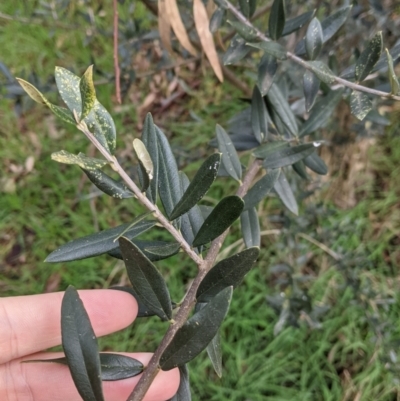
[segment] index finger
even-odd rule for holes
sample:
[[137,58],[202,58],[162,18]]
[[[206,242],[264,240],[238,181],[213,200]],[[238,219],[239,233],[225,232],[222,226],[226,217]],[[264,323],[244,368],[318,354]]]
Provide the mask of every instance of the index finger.
[[[5,298],[0,298],[0,364],[36,352],[61,344],[61,303],[64,292],[55,293]],[[100,336],[117,331],[129,325],[136,317],[138,308],[135,300],[130,294],[112,290],[80,290],[79,295],[84,304],[96,335]]]

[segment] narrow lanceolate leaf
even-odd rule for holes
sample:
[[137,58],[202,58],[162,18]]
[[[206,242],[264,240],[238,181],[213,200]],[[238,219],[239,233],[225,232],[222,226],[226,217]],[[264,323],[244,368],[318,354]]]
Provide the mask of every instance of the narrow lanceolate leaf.
[[77,124],[73,115],[69,110],[55,105],[49,102],[45,96],[30,83],[20,78],[16,78],[19,83],[25,91],[32,99],[38,103],[46,105],[55,115],[64,121],[75,125]]
[[268,130],[268,114],[264,100],[257,86],[254,86],[253,93],[251,103],[251,117],[253,133],[256,138],[259,142],[261,144],[267,136]]
[[[196,205],[188,211],[188,213],[184,214],[181,219],[181,231],[184,238],[187,242],[191,245],[196,235],[204,222],[204,218],[201,211],[199,206]],[[179,172],[181,188],[181,192],[182,194],[186,191],[190,184],[190,182],[188,178],[183,172]]]
[[259,219],[256,208],[254,207],[249,209],[242,212],[240,219],[241,226],[241,230],[245,244],[247,248],[256,247],[260,247],[260,228]]
[[303,179],[305,180],[309,180],[310,178],[307,173],[305,165],[303,160],[298,162],[297,162],[292,165],[293,170]]
[[258,73],[257,84],[259,89],[262,96],[265,96],[268,92],[272,84],[277,70],[278,64],[276,58],[268,54],[264,54],[259,63],[258,68]]
[[313,108],[307,121],[303,125],[299,134],[300,137],[307,135],[315,131],[325,125],[331,116],[342,96],[343,89],[339,89],[334,91],[332,90],[324,97],[320,99]]
[[115,180],[99,169],[82,169],[87,176],[94,185],[106,194],[115,198],[120,199],[130,198],[134,196],[133,192],[123,183]]
[[178,366],[182,366],[197,356],[200,352],[206,348],[210,341],[214,338],[228,311],[232,295],[232,287],[228,287],[223,290],[211,300],[206,306],[196,313],[179,329],[171,342],[167,347],[161,357],[160,364],[162,370],[167,371],[172,369]]
[[282,36],[285,36],[290,34],[294,32],[302,27],[312,19],[315,14],[316,9],[312,11],[306,12],[292,19],[286,21],[285,24],[282,34]]
[[104,160],[92,158],[88,157],[82,153],[75,155],[63,150],[51,154],[51,159],[56,161],[60,163],[68,164],[77,165],[83,169],[89,170],[93,170],[99,169],[105,166],[108,162]]
[[[321,23],[323,34],[323,43],[327,42],[343,25],[350,14],[352,6],[347,6],[339,9],[334,13],[326,18]],[[306,53],[305,45],[305,41],[301,40],[296,47],[295,52],[298,55],[302,55]]]
[[255,12],[257,3],[256,0],[239,0],[239,3],[240,9],[243,15],[247,18],[251,18],[254,13]]
[[307,29],[305,40],[305,44],[307,55],[311,61],[317,58],[322,48],[323,40],[323,33],[321,24],[319,20],[315,16],[310,23]]
[[175,158],[167,139],[162,131],[155,125],[158,148],[158,187],[161,200],[167,216],[170,216],[174,208],[178,203],[181,197],[179,175]]
[[313,106],[315,102],[318,92],[320,84],[320,80],[318,78],[314,73],[310,71],[306,71],[303,76],[303,87],[305,98],[305,103],[306,111],[309,112]]
[[355,116],[360,120],[363,120],[372,108],[372,102],[366,93],[361,92],[357,91],[352,91],[350,98],[350,101],[351,113]]
[[234,221],[238,219],[243,209],[244,203],[240,197],[236,196],[229,196],[222,199],[215,207],[202,225],[193,242],[193,246],[196,247],[206,244],[216,238],[232,225]]
[[335,82],[335,76],[333,72],[330,69],[324,62],[318,60],[316,61],[311,61],[308,63],[312,72],[323,82],[324,82],[330,85],[331,84]]
[[203,49],[215,74],[221,83],[223,81],[223,75],[222,70],[217,52],[215,46],[212,34],[209,28],[209,21],[206,8],[201,0],[193,0],[193,13],[196,29]]
[[177,393],[168,401],[190,401],[192,400],[190,387],[189,376],[189,371],[187,367],[187,365],[183,365],[179,367],[180,378],[180,382]]
[[210,19],[209,29],[211,33],[214,33],[218,31],[218,30],[222,25],[225,14],[225,10],[221,8],[217,8]]
[[271,10],[269,20],[269,36],[274,40],[278,40],[282,35],[285,24],[286,17],[285,4],[285,0],[274,0]]
[[134,149],[140,164],[142,165],[150,181],[153,179],[154,171],[154,166],[151,158],[143,142],[139,139],[135,139],[133,142],[133,147]]
[[75,287],[69,286],[63,297],[61,308],[61,329],[62,345],[74,383],[79,393],[84,401],[104,401],[102,389],[100,359],[98,350],[97,339],[92,327],[87,313]]
[[140,250],[140,249],[125,237],[119,238],[119,245],[130,281],[134,290],[143,304],[150,310],[151,310],[164,321],[171,319],[172,313],[172,306],[167,286],[162,276],[153,264]]
[[176,205],[170,215],[170,219],[173,220],[185,213],[198,203],[208,191],[217,176],[221,158],[221,154],[217,153],[208,157],[201,166],[180,200]]
[[[46,259],[45,262],[55,263],[83,259],[104,254],[118,247],[118,244],[114,242],[114,239],[129,226],[129,223],[113,228],[109,229],[71,241],[52,252]],[[143,233],[155,225],[157,221],[142,221],[125,233],[126,237],[131,239]]]
[[[136,376],[143,372],[143,364],[139,361],[133,358],[124,355],[111,353],[100,353],[101,379],[103,381],[113,381],[120,380]],[[26,363],[40,362],[41,363],[57,363],[65,365],[69,365],[65,356],[60,358],[37,360],[33,360],[23,361]]]
[[229,65],[237,62],[244,58],[248,54],[251,49],[246,43],[246,40],[236,34],[232,39],[229,45],[227,50],[224,54],[222,59],[224,65]]
[[165,0],[166,6],[167,15],[170,22],[173,30],[178,40],[183,47],[190,53],[194,56],[196,56],[197,52],[191,43],[181,18],[176,0]]
[[313,143],[307,143],[299,145],[290,147],[284,147],[277,150],[263,161],[263,167],[267,169],[275,169],[286,166],[291,165],[303,159],[308,156],[313,152],[315,148]]
[[135,226],[145,219],[147,217],[153,213],[153,211],[148,211],[134,218],[134,220],[122,231],[120,233],[117,237],[114,238],[114,242],[117,242],[119,238],[123,236],[130,230]]
[[148,113],[146,116],[143,128],[142,136],[142,140],[149,154],[153,164],[153,178],[150,182],[150,187],[146,190],[146,195],[151,202],[156,203],[158,191],[158,173],[159,169],[158,152],[158,144],[155,126],[151,113]]
[[251,269],[254,265],[259,255],[259,247],[252,247],[223,260],[216,264],[206,275],[200,285],[197,291],[196,296],[198,302],[208,302],[225,288],[231,286],[235,288],[242,282],[244,277]]
[[166,243],[168,244],[160,245],[146,246],[144,249],[145,252],[149,254],[157,256],[160,259],[164,259],[171,256],[176,254],[179,252],[181,245],[178,243]]
[[93,64],[86,71],[80,80],[80,90],[82,105],[82,110],[80,118],[82,121],[91,112],[95,104],[96,98],[96,94],[94,85],[93,80]]
[[285,175],[281,169],[277,182],[275,182],[274,189],[278,196],[286,207],[293,213],[298,216],[298,206],[292,190],[287,180]]
[[254,41],[259,40],[257,32],[255,29],[246,25],[241,22],[228,20],[227,22],[234,28],[238,35],[242,36],[241,37],[247,41]]
[[320,175],[326,175],[328,171],[328,169],[325,163],[316,153],[312,153],[312,154],[304,159],[304,164],[310,169],[316,173]]
[[281,45],[279,43],[270,41],[270,42],[251,43],[247,43],[249,47],[250,46],[262,50],[266,53],[277,58],[278,59],[283,60],[287,58],[287,53],[285,48]]
[[254,207],[270,193],[274,186],[279,176],[280,169],[274,169],[276,170],[271,170],[253,185],[253,186],[248,192],[243,199],[245,203],[244,210],[248,210]]
[[296,137],[298,133],[298,129],[296,120],[294,115],[291,109],[289,104],[283,95],[277,84],[273,83],[271,86],[267,96],[268,101],[284,125],[291,135]]
[[255,149],[256,150],[252,153],[256,158],[263,159],[269,158],[272,154],[285,148],[289,148],[290,146],[289,142],[283,141],[275,141],[273,142],[269,142],[262,145]]
[[391,94],[396,95],[398,94],[400,89],[400,85],[396,75],[394,69],[393,59],[388,50],[389,49],[385,49],[386,54],[387,58],[388,70],[389,81],[391,86]]
[[174,54],[171,44],[171,29],[172,31],[171,23],[168,17],[167,12],[167,5],[165,0],[158,0],[158,27],[160,39],[162,43],[165,48],[170,54]]
[[361,54],[356,63],[355,70],[355,77],[357,82],[363,81],[370,73],[375,65],[378,61],[381,55],[383,42],[382,35],[381,31],[376,34],[368,44],[365,50]]
[[221,158],[222,164],[225,169],[231,177],[238,181],[242,180],[241,179],[242,173],[242,169],[240,161],[233,143],[231,139],[224,129],[220,125],[216,124],[216,133],[218,144],[218,148],[222,154]]
[[[114,122],[111,116],[103,106],[96,99],[92,111],[82,120],[87,124],[89,131],[93,133],[96,138],[105,149],[110,152],[114,151],[116,144],[116,131]],[[82,112],[82,103],[80,89],[80,78],[71,72],[61,67],[56,67],[55,72],[55,76],[57,87],[62,98],[72,113],[75,110],[79,117]]]

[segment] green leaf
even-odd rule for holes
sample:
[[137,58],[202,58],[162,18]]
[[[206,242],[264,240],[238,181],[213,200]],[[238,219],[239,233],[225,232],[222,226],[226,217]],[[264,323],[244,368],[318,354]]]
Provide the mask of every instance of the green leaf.
[[326,175],[328,171],[328,169],[325,163],[316,153],[312,153],[310,156],[306,157],[303,161],[306,166],[310,169],[316,173],[320,175]]
[[369,74],[371,72],[381,56],[383,43],[382,33],[381,31],[376,34],[368,44],[365,50],[361,54],[356,63],[355,68],[355,77],[357,82],[363,81]]
[[166,321],[172,318],[172,306],[167,286],[162,276],[148,258],[141,252],[139,248],[125,237],[119,238],[119,245],[125,264],[128,276],[131,282],[133,288],[138,297],[145,306],[163,320]]
[[146,175],[149,181],[153,180],[154,170],[154,166],[151,158],[143,142],[139,139],[134,139],[133,143],[133,147],[134,149],[140,164],[143,168],[142,170]]
[[260,40],[258,36],[257,32],[254,28],[250,27],[249,27],[243,23],[238,21],[232,21],[228,20],[227,22],[234,28],[238,35],[239,35],[243,38],[248,41]]
[[242,169],[240,161],[233,143],[231,139],[224,129],[220,125],[216,124],[216,133],[218,144],[218,148],[222,155],[221,159],[222,165],[231,177],[236,180],[240,182],[242,174]]
[[177,393],[168,401],[190,401],[192,400],[190,388],[189,375],[189,371],[187,367],[187,365],[183,365],[179,367],[180,378],[180,382]]
[[277,84],[273,83],[270,88],[267,97],[269,103],[279,117],[282,122],[286,128],[292,136],[297,137],[298,133],[298,129],[296,120],[288,102],[287,101],[280,90]]
[[310,23],[307,30],[305,40],[305,45],[307,54],[310,60],[317,58],[322,48],[323,40],[323,33],[321,24],[318,18],[314,17]]
[[213,14],[210,19],[209,28],[210,32],[213,33],[217,32],[218,30],[222,25],[225,14],[225,10],[221,8],[217,8]]
[[108,162],[105,160],[97,159],[88,157],[82,153],[80,153],[77,155],[72,154],[64,150],[60,150],[62,151],[56,152],[51,154],[51,159],[56,161],[60,163],[68,164],[77,165],[83,169],[88,170],[95,171],[105,166]]
[[[52,252],[46,259],[45,262],[55,263],[83,259],[104,254],[118,247],[118,246],[113,240],[130,225],[127,223],[114,228],[109,229],[71,241]],[[136,237],[151,228],[157,223],[153,220],[151,221],[143,221],[136,225],[128,231],[127,231],[125,236],[131,239]]]
[[[87,125],[89,129],[100,143],[108,152],[112,152],[115,150],[116,142],[116,131],[114,122],[111,116],[103,106],[96,99],[93,108],[87,116],[83,120]],[[74,109],[79,116],[82,112],[82,103],[80,89],[80,78],[71,72],[61,67],[56,67],[55,74],[56,82],[60,95],[72,113]]]
[[292,19],[286,21],[285,24],[282,34],[282,36],[285,36],[290,34],[301,28],[313,18],[316,10],[306,12]]
[[240,197],[236,196],[229,196],[222,199],[211,212],[204,222],[196,236],[193,242],[193,246],[196,247],[203,245],[213,240],[223,233],[227,229],[232,225],[234,221],[238,219],[243,209],[244,203]]
[[278,40],[282,35],[285,24],[286,17],[285,4],[285,0],[274,0],[272,5],[270,14],[269,19],[269,36],[274,40]]
[[350,101],[351,113],[355,116],[360,120],[363,120],[372,108],[372,102],[366,93],[357,91],[353,91],[351,92]]
[[155,125],[158,147],[158,186],[160,198],[167,216],[170,217],[174,208],[180,200],[181,196],[179,174],[175,158],[167,139],[162,131]]
[[79,84],[82,106],[82,112],[80,118],[82,121],[91,112],[94,107],[96,99],[96,94],[94,85],[93,80],[93,65],[91,65],[86,71],[80,80],[80,86]]
[[307,173],[306,170],[305,165],[303,160],[298,162],[297,162],[292,165],[293,170],[303,179],[306,180],[310,180],[310,178]]
[[269,194],[274,187],[280,173],[280,169],[274,169],[276,170],[271,170],[253,185],[253,186],[248,192],[243,199],[245,203],[244,210],[248,210],[254,207],[263,199]]
[[[326,43],[343,25],[350,14],[352,6],[347,6],[339,9],[336,12],[329,16],[321,22],[321,25],[323,33],[323,43]],[[301,40],[296,47],[295,52],[298,55],[302,55],[306,53],[305,45],[305,41]]]
[[259,255],[259,247],[252,247],[223,260],[217,263],[207,274],[202,281],[197,291],[196,296],[198,302],[208,302],[225,288],[231,286],[235,289],[242,282],[244,277],[251,269],[254,265]]
[[74,383],[79,393],[84,401],[104,401],[102,389],[100,359],[98,350],[97,339],[92,327],[87,313],[75,287],[69,286],[65,292],[62,300],[61,311],[61,327],[62,345]]
[[[133,358],[124,355],[111,353],[100,353],[101,379],[103,381],[113,381],[120,380],[136,376],[143,372],[143,364],[139,361]],[[65,365],[68,365],[66,357],[49,359],[23,361],[25,363],[57,363]]]
[[[204,222],[204,218],[200,209],[198,205],[195,205],[189,212],[183,215],[181,219],[181,231],[184,238],[187,242],[191,245],[196,235]],[[186,191],[190,184],[190,182],[186,175],[182,172],[179,173],[180,177],[181,191],[182,195]]]
[[398,94],[400,89],[400,85],[394,70],[393,59],[389,52],[387,48],[385,50],[387,58],[388,68],[388,74],[391,87],[391,94],[396,95]]
[[264,54],[259,63],[258,68],[258,73],[257,84],[259,88],[261,95],[264,96],[267,94],[272,84],[277,70],[278,64],[276,58],[268,54]]
[[215,153],[207,158],[200,167],[195,176],[183,195],[170,214],[170,220],[173,220],[177,218],[188,211],[198,203],[208,191],[217,176],[221,158],[221,154]]
[[121,199],[130,198],[134,196],[133,192],[123,183],[115,180],[99,169],[92,169],[90,170],[82,168],[84,172],[93,184],[103,192],[106,194],[115,198]]
[[268,114],[266,106],[263,98],[257,86],[254,86],[253,93],[251,103],[251,117],[252,127],[253,133],[259,143],[262,143],[266,137],[268,132]]
[[279,151],[282,149],[291,147],[289,143],[285,141],[275,141],[273,142],[269,142],[264,144],[260,146],[254,150],[253,155],[257,158],[261,159],[265,159],[269,157],[277,151]]
[[306,71],[303,76],[303,88],[305,96],[305,103],[306,111],[309,112],[313,106],[315,102],[318,92],[320,85],[320,81],[316,75],[312,72],[310,71]]
[[324,126],[331,116],[342,96],[343,89],[335,90],[336,91],[331,90],[325,97],[321,98],[313,108],[307,121],[303,125],[299,134],[300,138],[315,131],[321,127]]
[[224,65],[229,65],[237,62],[244,58],[248,54],[251,49],[246,43],[246,42],[243,38],[236,34],[232,39],[229,45],[227,50],[224,54],[222,59]]
[[284,147],[277,150],[264,160],[263,167],[267,169],[275,169],[286,166],[291,165],[303,159],[309,155],[313,152],[315,148],[313,143],[307,143],[299,145],[290,147]]
[[270,42],[263,42],[265,41],[258,43],[247,43],[247,45],[264,51],[266,53],[271,55],[278,59],[283,60],[287,59],[287,52],[285,48],[283,46],[276,42],[268,41]]
[[259,220],[256,208],[252,207],[247,210],[243,211],[240,217],[241,230],[243,237],[244,242],[247,248],[255,247],[260,247],[260,227]]
[[326,64],[321,61],[312,61],[308,62],[308,66],[309,65],[311,70],[321,81],[326,83],[329,85],[333,84],[335,81],[335,76],[334,74]]
[[149,112],[146,116],[144,123],[142,135],[142,141],[146,148],[149,154],[153,164],[153,178],[150,183],[150,187],[146,190],[146,195],[151,202],[155,204],[157,200],[158,188],[158,174],[159,169],[158,152],[158,144],[155,126],[152,116]]
[[[170,257],[178,253],[179,249],[177,243],[173,242],[160,241],[148,240],[142,240],[132,239],[132,241],[142,252],[149,260],[153,262],[165,259]],[[122,255],[120,251],[119,247],[118,247],[108,252],[108,255],[122,260]],[[118,238],[122,236],[121,234]],[[148,248],[150,251],[149,253]]]
[[240,9],[242,13],[247,19],[251,18],[254,13],[255,12],[257,3],[256,0],[239,0],[239,3]]
[[134,219],[114,240],[114,242],[117,242],[120,237],[121,237],[132,228],[135,226],[140,222],[153,213],[153,211],[148,211],[144,213],[134,218]]
[[64,121],[75,125],[77,124],[73,115],[69,110],[55,105],[49,102],[45,96],[37,89],[33,85],[26,81],[20,78],[16,78],[16,79],[25,91],[32,99],[38,103],[45,105],[58,117]]
[[228,287],[223,290],[210,301],[206,306],[196,313],[179,329],[174,337],[161,356],[160,363],[162,370],[167,371],[179,366],[183,365],[197,356],[202,350],[206,348],[210,341],[214,338],[228,311],[232,295],[232,287]]
[[283,171],[281,170],[278,178],[274,185],[274,189],[278,196],[286,207],[293,213],[298,216],[298,205],[291,188],[289,184]]

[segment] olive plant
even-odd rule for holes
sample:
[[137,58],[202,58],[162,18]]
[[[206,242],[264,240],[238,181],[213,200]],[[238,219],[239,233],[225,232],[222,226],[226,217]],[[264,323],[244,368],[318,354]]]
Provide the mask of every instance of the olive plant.
[[[302,179],[309,180],[309,170],[321,175],[327,174],[327,167],[316,151],[321,143],[316,133],[326,123],[341,98],[348,99],[354,116],[363,120],[371,109],[371,94],[398,100],[399,84],[394,71],[394,62],[400,54],[399,46],[383,52],[382,33],[376,33],[367,44],[354,65],[349,67],[341,78],[319,58],[324,43],[334,35],[345,22],[351,11],[351,6],[343,7],[320,22],[313,10],[287,20],[284,0],[274,0],[271,7],[267,35],[260,31],[249,20],[256,8],[256,0],[239,0],[239,10],[227,0],[214,0],[218,7],[210,21],[213,32],[228,18],[236,18],[229,23],[237,32],[222,60],[227,64],[238,61],[254,49],[263,53],[258,65],[258,77],[252,95],[250,109],[235,120],[246,131],[228,134],[222,126],[216,124],[216,136],[212,143],[219,150],[206,158],[191,181],[177,166],[173,151],[165,134],[154,122],[151,113],[146,116],[141,138],[133,141],[132,148],[137,157],[137,179],[133,180],[116,157],[116,129],[112,118],[96,97],[92,66],[80,77],[61,67],[55,69],[56,85],[67,108],[50,103],[44,95],[26,80],[18,79],[19,83],[32,99],[47,106],[54,114],[66,122],[75,125],[99,151],[103,158],[94,158],[61,150],[51,155],[56,162],[78,165],[93,184],[106,194],[117,199],[133,198],[147,208],[147,212],[124,224],[70,242],[53,251],[45,260],[51,263],[72,261],[107,254],[123,260],[132,286],[114,288],[132,294],[138,302],[140,317],[156,316],[169,324],[163,339],[146,367],[132,358],[98,352],[97,341],[83,304],[76,290],[70,286],[66,291],[62,302],[61,319],[62,343],[66,357],[55,361],[68,365],[76,387],[85,401],[103,401],[102,380],[120,380],[143,372],[140,380],[126,401],[138,401],[142,399],[159,370],[180,369],[181,381],[179,389],[173,400],[187,401],[191,399],[187,363],[206,348],[217,375],[222,376],[222,360],[219,329],[228,311],[233,291],[255,264],[259,255],[260,227],[256,206],[267,197],[274,193],[291,212],[298,215],[298,205],[287,177],[292,171]],[[154,263],[170,257],[182,251],[199,269],[183,300],[178,304],[171,299],[167,284]],[[287,59],[303,69],[303,117],[296,115],[277,76],[278,64]],[[238,182],[237,192],[221,198],[211,211],[202,209],[199,204],[218,176],[223,174]],[[246,249],[220,261],[216,262],[230,227],[238,218]],[[388,69],[391,92],[387,93],[361,85],[369,74],[384,67]],[[297,44],[296,53],[287,51],[281,38],[307,25],[305,37]],[[139,236],[157,225],[164,228],[173,238],[169,241],[142,241]],[[237,151],[252,151],[248,164],[244,167]],[[116,180],[107,173],[107,169],[116,172],[122,180]]]

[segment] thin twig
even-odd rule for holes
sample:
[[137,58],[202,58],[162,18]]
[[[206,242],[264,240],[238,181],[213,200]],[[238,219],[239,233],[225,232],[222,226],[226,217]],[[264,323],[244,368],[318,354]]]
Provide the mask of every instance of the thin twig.
[[113,38],[114,56],[113,54],[114,60],[115,81],[116,89],[116,95],[117,101],[120,105],[122,103],[121,99],[120,78],[120,71],[118,57],[118,7],[117,0],[113,0]]
[[[392,99],[396,100],[400,100],[400,96],[395,96],[390,93],[377,90],[357,84],[336,76],[332,76],[332,80],[337,83],[354,90],[371,94],[378,96]],[[225,6],[237,19],[248,27],[252,29],[256,37],[262,41],[267,42],[271,41],[268,37],[257,28],[235,7],[227,0],[224,0]],[[304,60],[294,54],[290,52],[286,52],[286,56],[304,68],[311,71],[315,70],[315,66],[312,66]]]
[[341,260],[342,258],[342,256],[331,249],[329,248],[325,245],[317,240],[316,240],[307,234],[303,233],[298,233],[297,235],[302,238],[305,239],[318,247],[328,254],[334,259],[337,261]]

